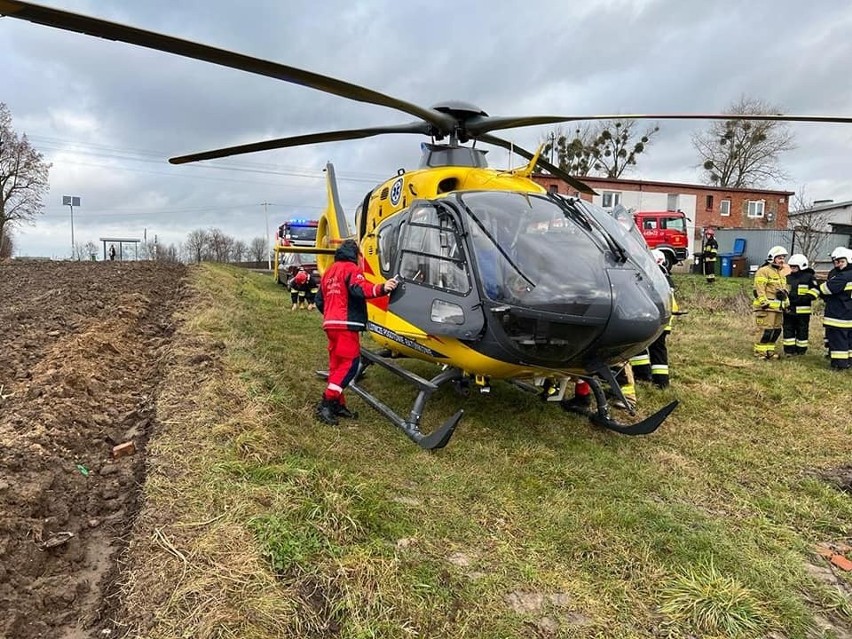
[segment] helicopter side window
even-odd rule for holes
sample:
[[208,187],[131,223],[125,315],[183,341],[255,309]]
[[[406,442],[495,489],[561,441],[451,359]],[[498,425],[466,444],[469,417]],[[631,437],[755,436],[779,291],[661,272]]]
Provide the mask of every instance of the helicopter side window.
[[380,269],[383,275],[390,277],[392,276],[391,272],[396,259],[398,250],[401,220],[397,218],[390,221],[379,228],[377,241],[378,247]]
[[400,264],[400,275],[408,281],[450,291],[455,293],[466,294],[470,289],[470,283],[462,257],[461,244],[455,223],[448,217],[439,217],[434,207],[424,206],[413,211],[402,242],[402,256]]

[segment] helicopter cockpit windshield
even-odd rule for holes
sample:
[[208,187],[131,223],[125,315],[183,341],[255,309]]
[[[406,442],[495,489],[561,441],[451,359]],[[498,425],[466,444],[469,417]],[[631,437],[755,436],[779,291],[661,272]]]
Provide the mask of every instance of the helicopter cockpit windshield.
[[521,193],[470,192],[459,195],[458,199],[469,214],[473,248],[485,296],[494,302],[531,307],[541,310],[582,315],[583,309],[594,303],[609,299],[610,294],[601,251],[607,247],[605,233],[576,211],[548,197]]

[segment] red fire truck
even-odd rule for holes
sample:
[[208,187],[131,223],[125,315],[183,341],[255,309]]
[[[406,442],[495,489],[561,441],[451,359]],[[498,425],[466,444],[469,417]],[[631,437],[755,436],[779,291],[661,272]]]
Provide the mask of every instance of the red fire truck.
[[286,286],[289,279],[302,267],[312,276],[317,269],[316,255],[312,253],[285,253],[280,250],[286,246],[315,247],[318,224],[318,220],[298,219],[291,219],[278,227],[274,253],[273,275],[279,284]]
[[633,211],[634,220],[650,249],[660,249],[666,256],[668,268],[682,261],[689,257],[686,218],[682,211]]

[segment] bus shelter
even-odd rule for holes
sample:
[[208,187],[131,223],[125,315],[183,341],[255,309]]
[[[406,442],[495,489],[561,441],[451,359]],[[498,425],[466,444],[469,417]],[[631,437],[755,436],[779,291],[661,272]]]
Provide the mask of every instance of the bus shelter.
[[103,246],[103,259],[108,261],[108,247],[115,247],[115,260],[138,260],[138,247],[141,240],[132,238],[99,238]]

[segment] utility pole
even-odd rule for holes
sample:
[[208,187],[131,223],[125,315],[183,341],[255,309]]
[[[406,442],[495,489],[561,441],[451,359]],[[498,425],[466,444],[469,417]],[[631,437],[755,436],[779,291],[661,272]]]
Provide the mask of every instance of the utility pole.
[[270,248],[269,241],[270,236],[268,214],[268,206],[273,204],[266,202],[262,202],[260,205],[264,207],[265,221],[265,248],[267,256],[268,264],[268,268],[271,272],[272,268],[272,261]]
[[553,156],[555,144],[555,132],[551,130],[550,137],[551,142],[550,147],[550,163],[553,164]]
[[71,249],[72,247],[71,259],[74,260],[76,247],[75,248],[74,229],[73,210],[74,206],[80,206],[80,197],[76,196],[63,196],[63,205],[66,205],[70,207],[71,231]]

